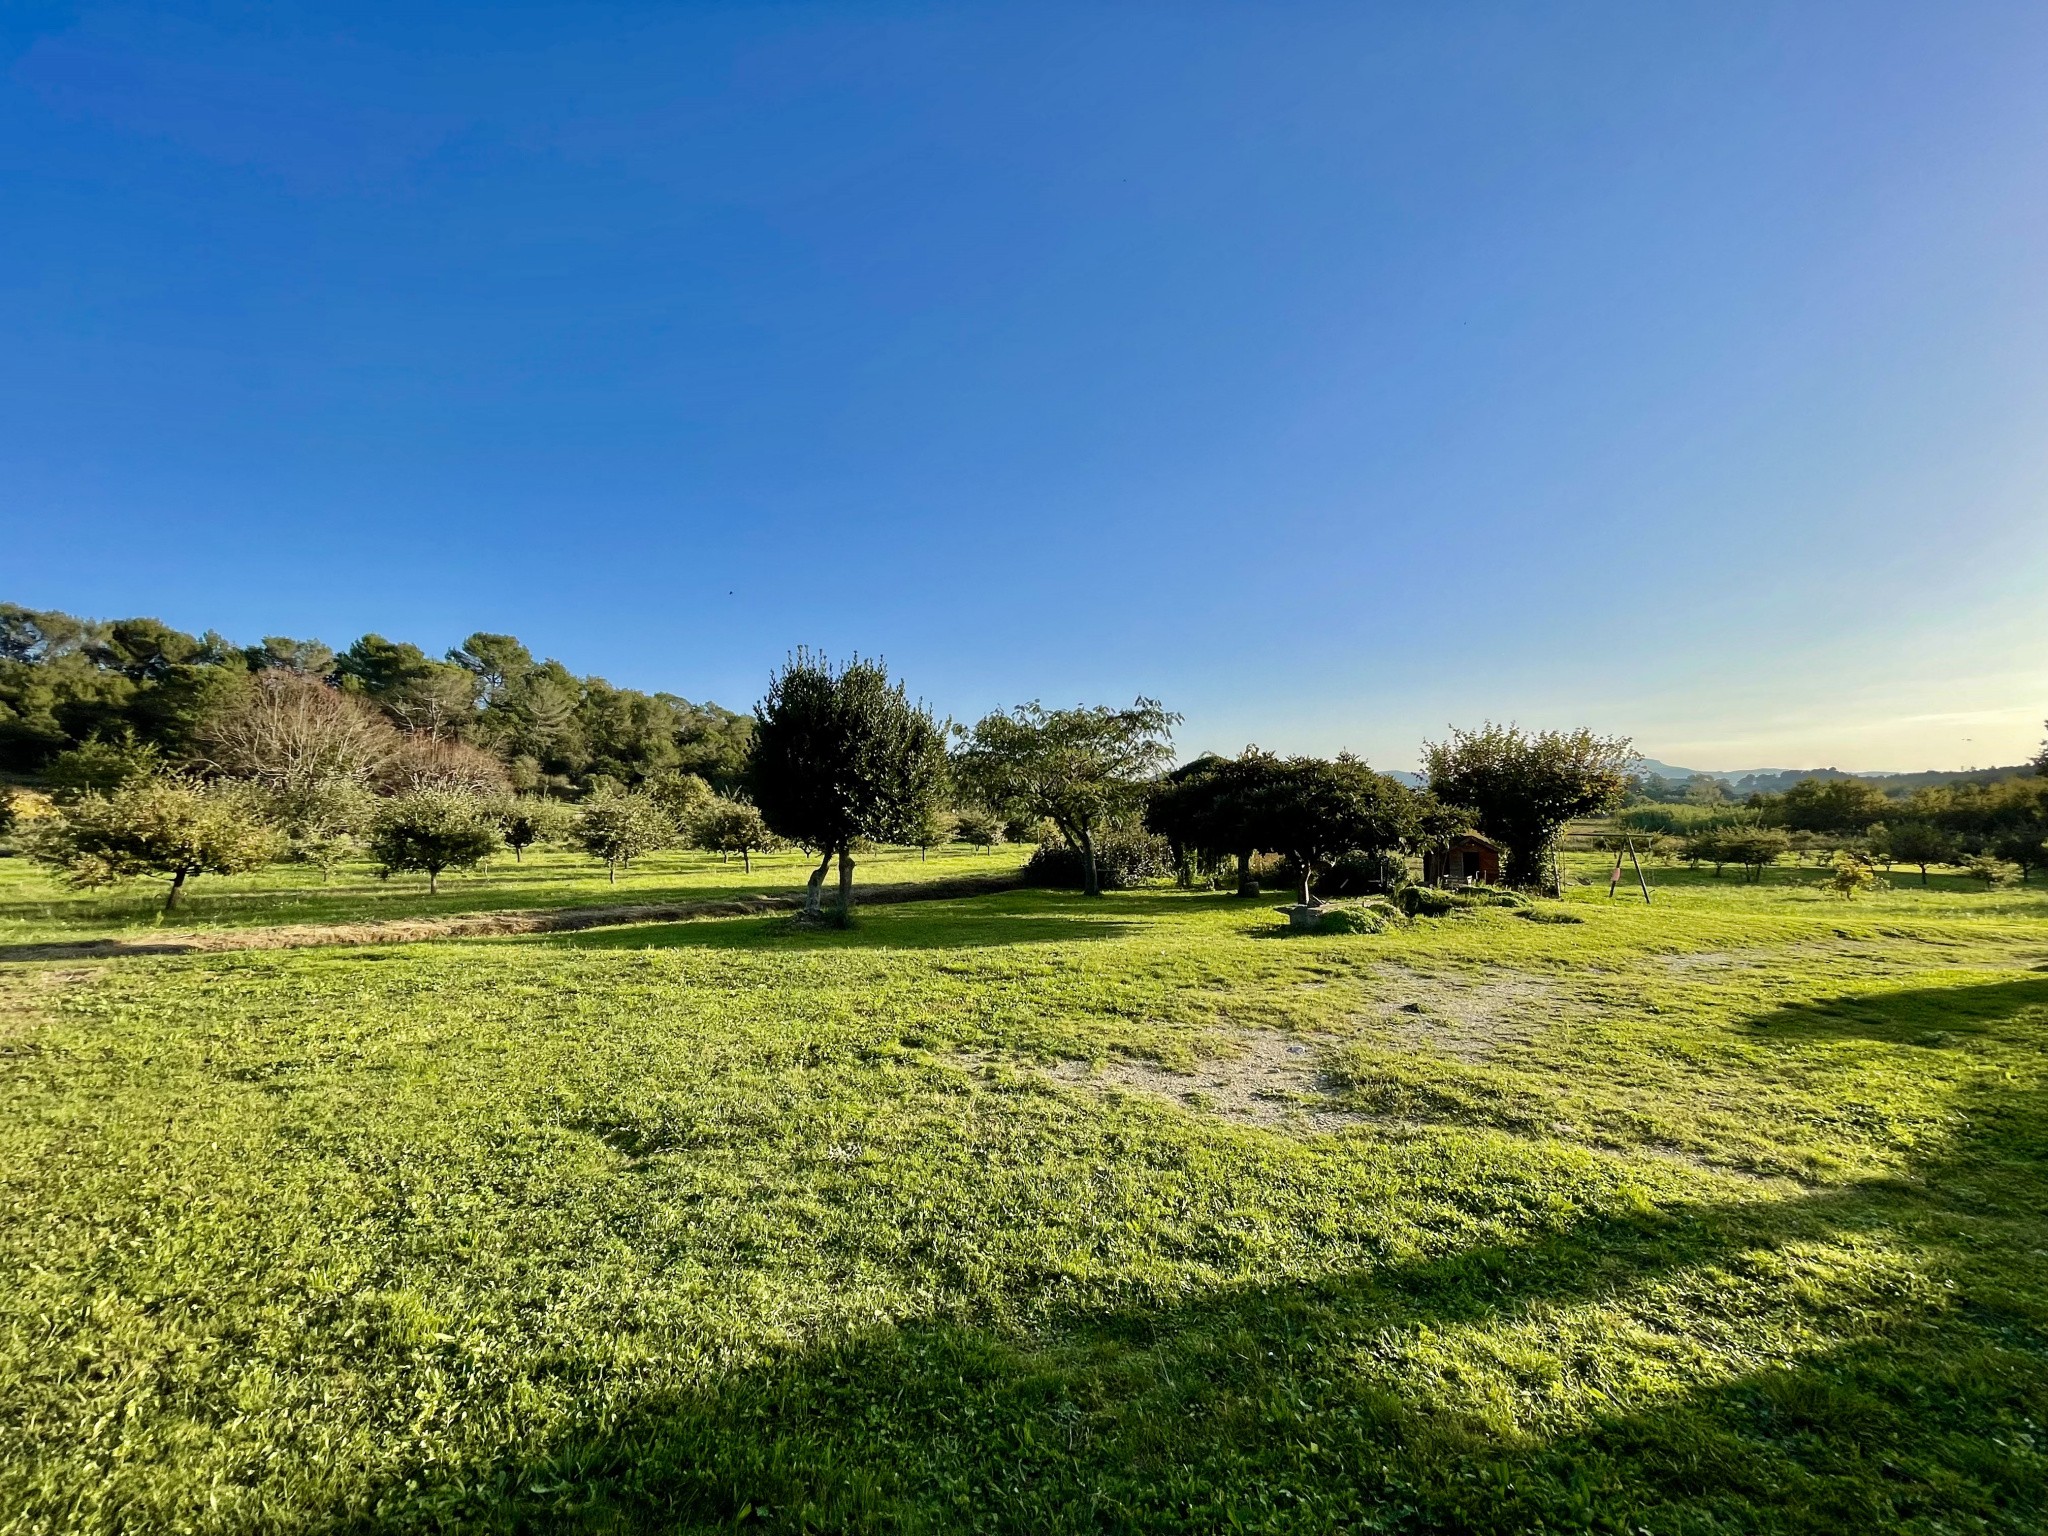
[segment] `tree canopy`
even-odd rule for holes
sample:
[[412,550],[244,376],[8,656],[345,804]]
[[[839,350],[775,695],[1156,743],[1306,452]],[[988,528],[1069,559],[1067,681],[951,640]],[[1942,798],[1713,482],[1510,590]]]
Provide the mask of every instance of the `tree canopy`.
[[968,733],[956,759],[956,772],[983,802],[1002,813],[1048,818],[1082,854],[1086,894],[1101,894],[1095,858],[1095,836],[1106,821],[1140,811],[1152,781],[1171,760],[1171,729],[1181,720],[1152,699],[1140,697],[1129,707],[1095,706],[1047,711],[1038,701],[986,716]]
[[1298,756],[1268,765],[1252,802],[1254,834],[1260,846],[1288,855],[1295,863],[1302,905],[1312,902],[1315,879],[1341,855],[1353,851],[1378,855],[1401,847],[1416,829],[1414,795],[1403,786],[1348,755],[1331,760]]
[[1424,744],[1423,761],[1430,792],[1445,803],[1467,808],[1477,816],[1482,830],[1508,847],[1507,883],[1526,887],[1540,883],[1543,860],[1566,821],[1610,809],[1622,799],[1637,760],[1627,737],[1602,737],[1589,730],[1533,731],[1488,722],[1476,731],[1453,729],[1449,742]]
[[833,857],[840,862],[839,920],[851,916],[854,845],[862,841],[907,842],[928,808],[940,800],[948,777],[943,737],[927,709],[910,701],[901,683],[892,683],[882,662],[855,657],[839,668],[822,655],[800,649],[787,660],[758,706],[746,777],[752,800],[775,834],[820,853],[821,862],[810,878],[805,911],[814,918],[821,911],[822,881]]
[[211,784],[169,776],[159,776],[123,785],[107,795],[91,793],[57,804],[54,813],[32,823],[25,849],[33,859],[57,867],[69,882],[84,889],[112,885],[143,875],[168,880],[165,909],[174,908],[187,882],[197,874],[240,874],[269,862],[281,851],[282,837],[266,822],[261,805],[248,786],[232,783]]

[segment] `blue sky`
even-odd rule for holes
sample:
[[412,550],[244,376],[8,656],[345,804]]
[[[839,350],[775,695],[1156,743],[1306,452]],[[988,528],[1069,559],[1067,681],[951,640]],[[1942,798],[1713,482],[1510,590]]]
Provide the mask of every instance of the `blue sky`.
[[2011,761],[2033,750],[2048,694],[2048,7],[1785,4],[1442,5],[6,6],[0,24],[0,597],[99,615],[142,612],[240,637],[385,633],[441,649],[476,628],[508,630],[581,671],[746,707],[789,646],[878,653],[943,712],[1155,694],[1186,714],[1186,747],[1358,750],[1392,768],[1454,720],[1598,725],[1681,764],[1915,767]]

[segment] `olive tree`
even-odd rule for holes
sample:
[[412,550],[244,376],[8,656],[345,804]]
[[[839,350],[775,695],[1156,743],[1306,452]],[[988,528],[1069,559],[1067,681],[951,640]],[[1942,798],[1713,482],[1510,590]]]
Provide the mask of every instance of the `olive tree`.
[[619,869],[629,866],[633,858],[672,844],[676,836],[674,824],[657,799],[642,791],[614,791],[593,797],[578,808],[572,836],[583,851],[605,862],[609,883],[615,885]]
[[821,861],[809,878],[804,912],[813,919],[821,914],[823,880],[835,856],[839,866],[838,922],[851,919],[854,845],[863,841],[906,842],[927,808],[939,802],[947,785],[944,736],[926,708],[912,703],[900,683],[891,684],[884,664],[855,657],[840,668],[823,656],[801,649],[788,659],[755,709],[756,728],[749,747],[745,778],[752,798],[768,827],[779,836],[819,853]]
[[1048,818],[1082,855],[1085,894],[1102,894],[1094,850],[1097,832],[1110,820],[1141,809],[1153,779],[1171,760],[1171,728],[1181,720],[1154,700],[1140,697],[1129,707],[1092,706],[1048,711],[1036,702],[986,716],[969,731],[956,758],[956,772],[983,802],[1003,813]]
[[1449,742],[1424,744],[1423,761],[1430,791],[1443,802],[1468,809],[1477,816],[1481,830],[1508,846],[1507,882],[1512,886],[1540,884],[1544,859],[1566,821],[1607,810],[1621,801],[1637,759],[1627,737],[1601,737],[1589,730],[1527,732],[1514,725],[1488,723],[1473,732],[1453,728]]
[[51,813],[30,823],[23,843],[30,857],[59,869],[70,884],[87,889],[117,884],[138,876],[168,880],[165,910],[174,909],[187,882],[198,874],[241,874],[267,863],[281,851],[284,839],[265,819],[260,799],[248,786],[160,776],[123,785],[107,795],[89,792],[67,802],[55,802]]
[[370,827],[369,848],[385,874],[412,871],[428,874],[430,893],[438,893],[438,876],[447,870],[473,868],[498,851],[501,842],[494,807],[486,800],[461,790],[444,788],[411,789],[381,802]]

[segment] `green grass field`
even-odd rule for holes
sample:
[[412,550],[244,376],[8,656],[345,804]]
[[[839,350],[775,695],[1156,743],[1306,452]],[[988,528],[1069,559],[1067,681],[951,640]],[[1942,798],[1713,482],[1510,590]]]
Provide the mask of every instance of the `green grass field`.
[[[671,903],[801,891],[816,861],[799,851],[755,855],[749,872],[739,859],[691,850],[666,850],[641,857],[612,884],[602,864],[584,855],[536,848],[516,863],[508,853],[477,872],[444,874],[435,895],[422,874],[380,878],[368,862],[347,864],[326,881],[305,867],[277,864],[247,876],[196,878],[174,912],[164,912],[162,883],[142,881],[99,894],[73,891],[24,858],[0,858],[0,959],[11,945],[178,931],[446,916],[481,911]],[[861,855],[856,873],[859,883],[906,882],[1017,869],[1030,849],[1005,846],[986,851],[955,844],[922,858],[917,851],[885,847]]]
[[[1660,868],[1654,907],[1579,886],[1560,924],[1490,908],[1373,936],[1277,937],[1269,905],[1160,889],[1086,900],[1038,891],[873,909],[845,934],[759,917],[477,941],[0,967],[0,1532],[915,1531],[2042,1532],[2048,1521],[2048,893],[1912,884],[1846,906],[1794,871],[1755,886]],[[360,918],[425,894],[255,885],[180,923]],[[138,917],[59,896],[7,869],[9,937],[116,931]],[[507,867],[443,895],[444,911],[513,904],[565,883]],[[745,888],[733,870],[679,860],[633,880]],[[569,900],[662,899],[611,889],[587,867]]]

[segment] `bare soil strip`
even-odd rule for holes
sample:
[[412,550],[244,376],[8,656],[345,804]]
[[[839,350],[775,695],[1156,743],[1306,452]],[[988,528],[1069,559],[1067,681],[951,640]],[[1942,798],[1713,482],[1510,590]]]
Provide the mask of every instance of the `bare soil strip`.
[[[499,910],[432,918],[395,919],[349,924],[308,924],[0,946],[0,962],[48,961],[289,948],[405,943],[444,939],[567,932],[597,928],[767,913],[801,907],[801,892],[662,904]],[[1019,888],[1023,882],[1013,874],[988,874],[919,882],[902,882],[857,888],[858,906],[963,898]]]

